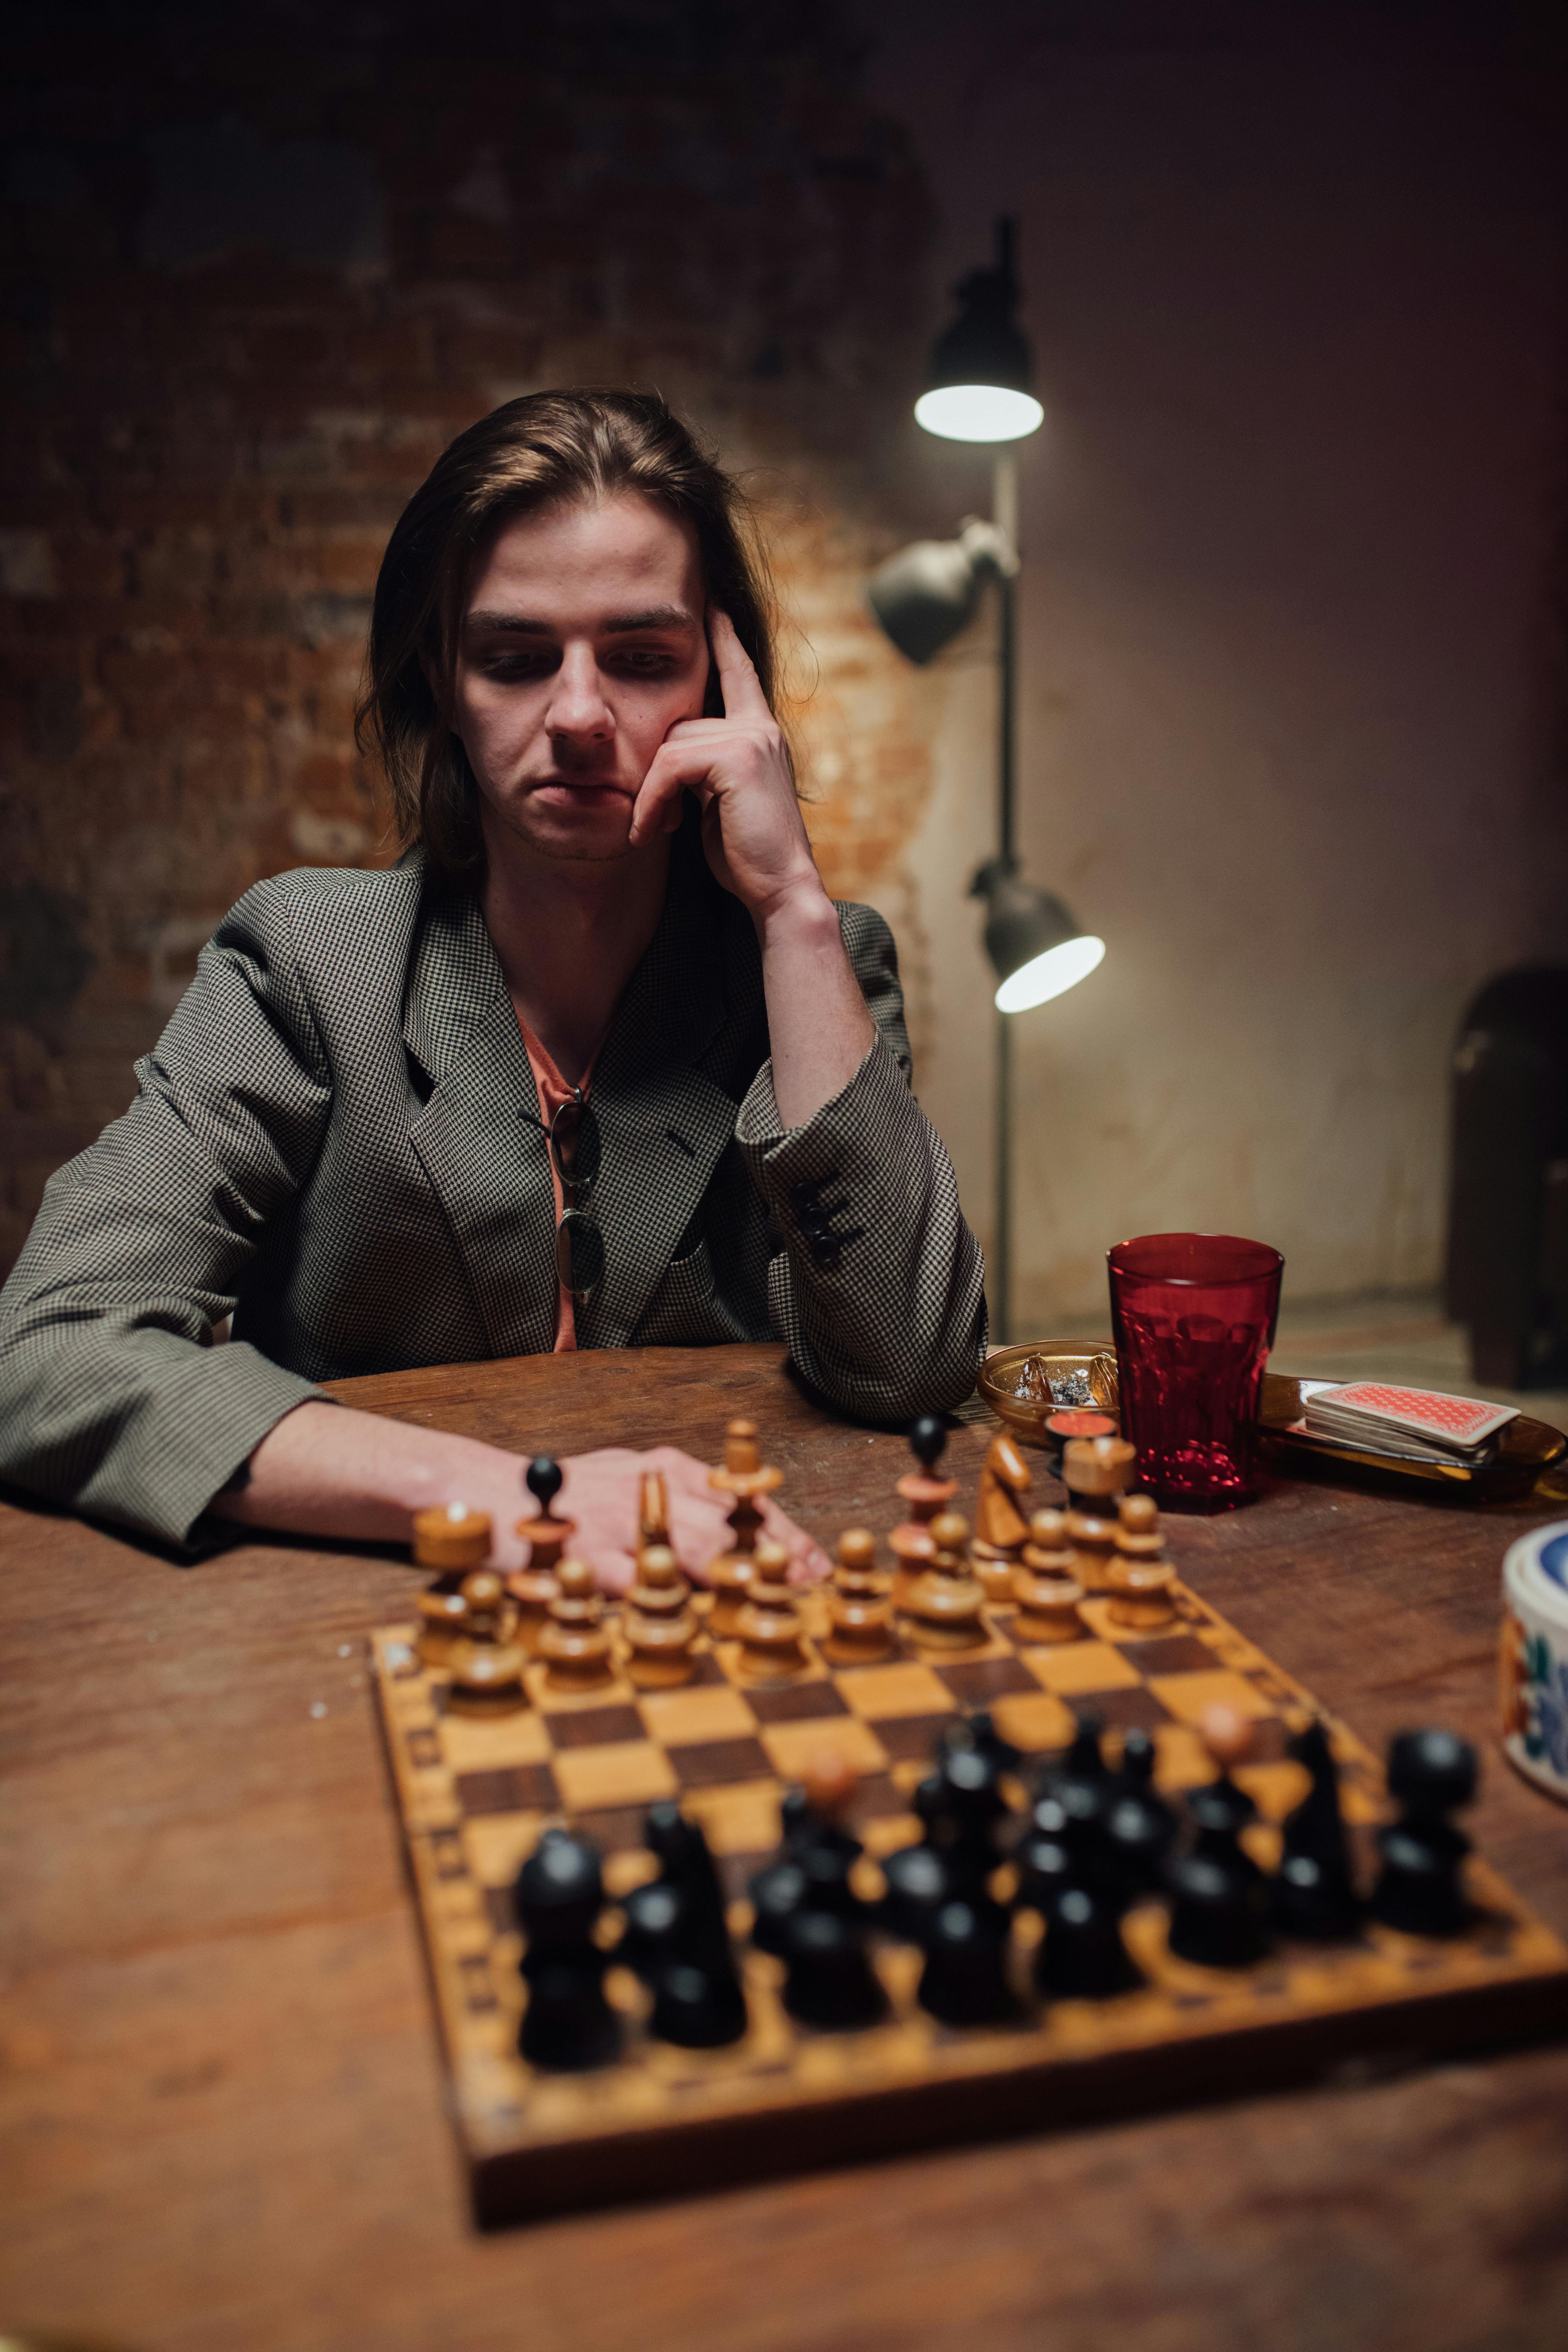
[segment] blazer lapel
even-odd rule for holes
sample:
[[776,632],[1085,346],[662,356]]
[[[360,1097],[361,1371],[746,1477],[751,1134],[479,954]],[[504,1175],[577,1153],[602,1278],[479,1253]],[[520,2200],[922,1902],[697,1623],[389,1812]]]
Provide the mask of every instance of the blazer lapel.
[[605,1273],[598,1292],[576,1310],[580,1345],[627,1346],[733,1135],[738,1105],[697,1066],[731,1009],[724,941],[725,902],[706,874],[689,870],[686,842],[678,839],[660,926],[621,1000],[595,1065],[591,1095],[603,1150],[594,1203],[605,1241]]
[[[493,1355],[548,1352],[553,1346],[556,1324],[553,1195],[543,1134],[537,1125],[538,1099],[512,1003],[478,904],[469,895],[433,890],[411,964],[404,1020],[405,1045],[435,1086],[410,1129],[410,1139],[454,1231]],[[393,1268],[390,1277],[417,1283],[418,1267]]]

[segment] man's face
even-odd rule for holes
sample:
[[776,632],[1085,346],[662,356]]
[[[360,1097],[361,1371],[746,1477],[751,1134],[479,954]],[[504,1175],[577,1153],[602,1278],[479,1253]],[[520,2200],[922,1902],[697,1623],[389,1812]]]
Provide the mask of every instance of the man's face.
[[603,861],[626,855],[631,806],[670,724],[700,716],[709,668],[701,572],[693,532],[660,507],[636,494],[547,509],[504,524],[479,561],[468,593],[456,664],[454,722],[480,789],[487,837],[500,827],[551,859]]

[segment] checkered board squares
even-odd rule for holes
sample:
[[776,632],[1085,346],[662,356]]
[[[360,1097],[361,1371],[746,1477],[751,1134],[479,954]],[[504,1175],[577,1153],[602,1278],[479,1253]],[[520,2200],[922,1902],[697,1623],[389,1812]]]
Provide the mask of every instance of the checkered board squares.
[[[642,2027],[646,2000],[626,1971],[611,1969],[610,1993],[626,2014],[626,2057],[588,2077],[536,2076],[515,2054],[521,1996],[510,1888],[545,1825],[567,1819],[600,1844],[612,1901],[655,1870],[642,1841],[647,1803],[669,1796],[701,1823],[733,1901],[776,1847],[780,1796],[829,1744],[861,1773],[854,1817],[874,1886],[877,1860],[920,1835],[910,1800],[941,1734],[963,1712],[984,1705],[1032,1766],[1067,1747],[1079,1709],[1093,1708],[1116,1739],[1134,1726],[1152,1733],[1162,1789],[1176,1794],[1213,1776],[1195,1727],[1206,1708],[1224,1702],[1255,1719],[1256,1755],[1237,1774],[1261,1809],[1255,1850],[1268,1866],[1305,1778],[1286,1755],[1290,1717],[1316,1706],[1305,1691],[1194,1594],[1178,1585],[1173,1626],[1133,1635],[1089,1600],[1083,1639],[1050,1646],[1019,1641],[1010,1612],[988,1612],[986,1641],[964,1652],[922,1650],[906,1640],[877,1664],[833,1668],[815,1645],[810,1671],[786,1683],[749,1682],[735,1643],[705,1643],[690,1684],[643,1692],[621,1677],[584,1695],[557,1694],[531,1668],[528,1706],[508,1716],[475,1717],[448,1708],[444,1678],[419,1666],[406,1625],[374,1636],[375,1680],[453,2081],[454,2107],[478,2211],[489,2220],[913,2144],[994,2118],[997,2126],[1159,2103],[1191,2086],[1210,2091],[1227,2063],[1250,2084],[1266,2053],[1305,2045],[1334,2055],[1380,2043],[1414,2005],[1428,2046],[1495,2021],[1524,2032],[1533,1998],[1568,2004],[1568,1954],[1482,1863],[1473,1865],[1483,1927],[1456,1946],[1411,1948],[1396,1937],[1271,1960],[1236,1978],[1184,1967],[1165,1951],[1162,1907],[1133,1913],[1127,1928],[1149,1982],[1115,2001],[1057,2003],[1017,2029],[962,2032],[940,2027],[917,2007],[918,1954],[889,1944],[875,1955],[892,2004],[887,2023],[861,2034],[813,2035],[783,2012],[778,1964],[743,1947],[751,2030],[731,2051],[685,2053],[650,2041]],[[1325,1716],[1342,1770],[1345,1812],[1364,1838],[1387,1810],[1380,1767],[1349,1731]],[[824,1630],[815,1595],[807,1630]]]

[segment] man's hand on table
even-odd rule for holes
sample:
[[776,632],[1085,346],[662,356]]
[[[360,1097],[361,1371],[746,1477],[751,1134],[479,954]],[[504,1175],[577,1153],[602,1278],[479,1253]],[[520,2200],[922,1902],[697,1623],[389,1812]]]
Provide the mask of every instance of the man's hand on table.
[[[459,1501],[491,1517],[493,1564],[504,1571],[525,1565],[529,1543],[514,1530],[538,1508],[523,1482],[527,1457],[463,1436],[426,1429],[322,1402],[310,1401],[285,1416],[251,1454],[246,1483],[220,1493],[208,1507],[216,1517],[309,1536],[408,1544],[415,1511]],[[729,1546],[728,1499],[708,1487],[708,1465],[668,1444],[643,1453],[616,1446],[562,1459],[565,1483],[554,1508],[577,1523],[570,1551],[592,1563],[605,1590],[620,1592],[631,1582],[641,1473],[656,1469],[666,1478],[674,1547],[687,1570],[702,1581],[708,1562]],[[786,1546],[795,1581],[813,1581],[829,1570],[822,1551],[768,1497],[763,1503],[765,1531]]]
[[[634,1565],[627,1533],[636,1528],[640,1475],[647,1470],[662,1473],[668,1499],[672,1546],[686,1570],[700,1583],[706,1581],[707,1564],[733,1540],[726,1520],[733,1502],[708,1486],[709,1466],[669,1444],[639,1453],[614,1446],[563,1459],[564,1487],[555,1507],[578,1523],[570,1550],[594,1565],[602,1588],[619,1593],[631,1583]],[[810,1583],[828,1574],[829,1563],[818,1547],[767,1496],[763,1501],[765,1534],[784,1545],[791,1554],[791,1581]]]

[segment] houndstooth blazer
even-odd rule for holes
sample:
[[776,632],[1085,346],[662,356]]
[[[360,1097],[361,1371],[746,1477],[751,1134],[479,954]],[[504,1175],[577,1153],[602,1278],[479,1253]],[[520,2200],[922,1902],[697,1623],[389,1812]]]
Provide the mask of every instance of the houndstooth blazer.
[[[557,1318],[553,1198],[536,1093],[510,998],[476,899],[437,882],[416,849],[389,872],[303,870],[258,884],[225,919],[157,1047],[137,1066],[138,1098],[92,1147],[58,1171],[0,1303],[0,1474],[42,1495],[178,1541],[270,1427],[326,1378],[551,1349]],[[954,1405],[969,1393],[985,1343],[983,1266],[943,1146],[914,1102],[892,935],[871,909],[840,906],[841,933],[879,1034],[848,1086],[802,1128],[782,1129],[774,1103],[759,950],[746,912],[713,881],[688,830],[677,836],[665,911],[600,1049],[592,1091],[603,1147],[595,1205],[606,1249],[603,1285],[575,1316],[579,1346],[603,1348],[784,1339],[803,1376],[853,1415],[886,1423]],[[232,1312],[233,1344],[205,1344]]]

